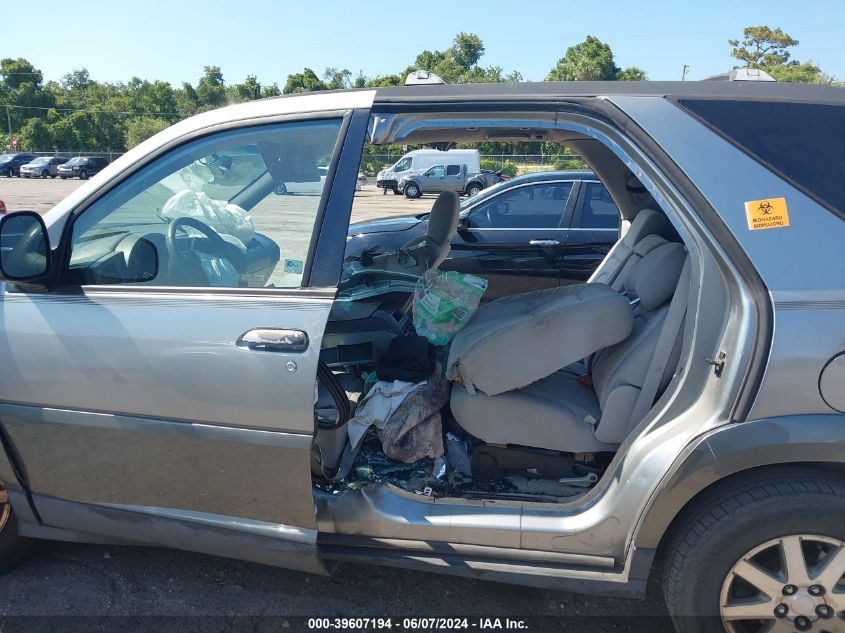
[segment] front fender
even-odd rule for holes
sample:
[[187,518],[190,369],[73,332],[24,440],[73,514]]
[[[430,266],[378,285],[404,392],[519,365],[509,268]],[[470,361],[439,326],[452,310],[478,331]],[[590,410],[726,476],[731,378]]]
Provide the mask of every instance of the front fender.
[[677,466],[646,509],[634,538],[635,549],[655,549],[675,518],[698,494],[719,481],[748,469],[778,465],[809,463],[845,464],[845,414],[823,414],[778,417],[728,425],[704,436],[681,457]]

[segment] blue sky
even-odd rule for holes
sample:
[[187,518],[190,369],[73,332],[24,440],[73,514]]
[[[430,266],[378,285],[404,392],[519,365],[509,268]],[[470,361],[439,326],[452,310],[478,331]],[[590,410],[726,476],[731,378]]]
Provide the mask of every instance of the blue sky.
[[593,34],[611,45],[620,66],[636,65],[646,70],[651,80],[680,80],[683,64],[690,65],[688,79],[698,79],[732,68],[728,39],[739,37],[744,26],[764,24],[781,28],[800,41],[793,57],[802,61],[811,59],[839,79],[845,79],[845,2],[834,0],[806,0],[800,3],[777,0],[640,1],[566,2],[519,0],[388,2],[353,3],[334,0],[289,2],[262,0],[147,0],[131,3],[88,0],[82,3],[52,2],[37,8],[27,1],[5,1],[0,32],[0,57],[26,57],[50,79],[57,79],[73,69],[84,67],[99,81],[124,81],[132,77],[196,83],[204,65],[220,65],[227,83],[241,82],[248,73],[256,74],[260,82],[284,84],[287,75],[308,66],[321,74],[328,65],[372,75],[403,70],[422,49],[446,49],[458,31],[478,33],[488,49],[480,63],[518,70],[529,80],[541,80],[568,47]]

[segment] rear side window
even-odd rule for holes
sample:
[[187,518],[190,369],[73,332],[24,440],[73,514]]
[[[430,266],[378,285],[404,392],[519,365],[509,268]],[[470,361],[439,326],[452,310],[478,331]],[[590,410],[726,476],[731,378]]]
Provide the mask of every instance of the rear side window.
[[460,166],[458,165],[449,165],[447,166],[446,175],[449,176],[454,176],[459,175],[460,171]]
[[835,105],[797,103],[711,100],[678,100],[679,104],[792,185],[845,218],[845,189],[840,181],[845,170],[845,154],[840,143],[845,136],[845,106]]
[[600,183],[585,182],[586,190],[582,210],[581,210],[579,227],[587,229],[619,229],[620,221],[619,211],[606,188]]

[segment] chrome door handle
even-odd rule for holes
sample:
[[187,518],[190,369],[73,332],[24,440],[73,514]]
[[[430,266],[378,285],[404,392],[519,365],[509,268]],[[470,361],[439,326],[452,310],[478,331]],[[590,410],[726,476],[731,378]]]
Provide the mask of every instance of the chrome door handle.
[[305,352],[308,348],[309,342],[307,333],[301,330],[273,328],[256,328],[246,332],[239,337],[236,344],[240,347],[244,347],[255,350],[274,351],[297,353]]
[[529,241],[529,245],[535,246],[548,247],[558,246],[561,243],[557,240],[545,239],[538,239]]

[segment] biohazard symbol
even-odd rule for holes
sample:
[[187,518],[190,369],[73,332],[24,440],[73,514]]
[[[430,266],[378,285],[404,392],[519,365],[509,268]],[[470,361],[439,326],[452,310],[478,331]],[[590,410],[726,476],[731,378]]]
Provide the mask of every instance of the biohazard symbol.
[[745,208],[749,230],[755,231],[763,229],[784,228],[790,225],[789,217],[785,197],[750,201],[745,202]]

